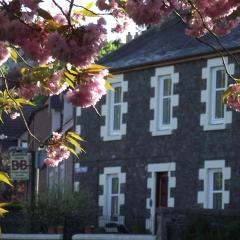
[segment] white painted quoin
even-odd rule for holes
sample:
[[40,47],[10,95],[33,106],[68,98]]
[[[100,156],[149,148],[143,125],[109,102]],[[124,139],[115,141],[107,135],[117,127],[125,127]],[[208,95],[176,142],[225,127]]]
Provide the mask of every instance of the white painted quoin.
[[176,163],[174,162],[171,162],[167,163],[158,163],[148,164],[147,169],[148,173],[150,173],[149,176],[147,180],[147,187],[150,191],[150,197],[146,199],[146,209],[150,210],[150,219],[146,219],[146,229],[149,229],[153,234],[155,231],[155,224],[149,224],[150,221],[155,222],[156,204],[156,174],[162,172],[167,172],[168,174],[168,207],[174,207],[174,197],[171,196],[171,189],[176,187],[176,177],[172,176],[171,172],[175,172],[176,170]]
[[[225,71],[222,60],[221,58],[215,58],[207,60],[207,67],[202,69],[202,79],[206,81],[206,89],[201,91],[201,103],[205,103],[206,109],[205,107],[205,112],[200,115],[200,125],[203,127],[204,131],[225,129],[227,124],[232,123],[232,110],[228,110],[225,105],[223,108],[223,113],[217,114],[221,116],[217,116],[216,112],[217,104],[222,104],[222,98],[216,94],[218,94],[222,91],[227,88],[228,84],[228,77]],[[230,65],[228,62],[228,58],[224,57],[225,64],[230,74],[234,74],[235,65],[231,63]],[[221,85],[220,79],[217,79],[217,72],[223,71],[225,76],[224,77],[224,81]]]
[[[119,166],[115,167],[105,167],[103,172],[104,173],[99,175],[99,185],[102,186],[103,190],[102,194],[99,197],[98,203],[99,207],[102,207],[102,216],[99,216],[99,226],[104,226],[105,223],[106,225],[106,220],[110,220],[108,221],[113,222],[124,224],[125,219],[124,216],[120,216],[120,207],[124,205],[125,203],[125,193],[121,193],[121,185],[126,183],[126,173],[122,172],[121,168],[122,167]],[[117,205],[116,214],[113,219],[111,219],[112,207],[113,202],[112,201],[112,197],[118,198],[117,199]],[[112,179],[118,179],[118,188],[117,192],[112,193]]]
[[[79,136],[81,133],[81,127],[80,123],[77,122],[77,120],[80,116],[81,118],[81,108],[80,107],[76,107],[76,122],[75,127],[75,131]],[[75,149],[78,154],[80,153],[79,149],[75,148],[77,149]]]
[[222,201],[221,206],[220,208],[224,209],[225,204],[229,204],[230,200],[230,191],[226,190],[225,189],[225,180],[230,180],[231,178],[231,168],[225,166],[225,160],[206,160],[204,163],[204,168],[199,169],[199,180],[203,180],[203,189],[202,191],[198,191],[197,199],[197,203],[202,205],[204,209],[205,208],[209,209],[213,208],[213,196],[214,192],[213,185],[213,181],[212,177],[214,173],[221,173],[222,177],[222,184],[221,182],[222,187],[217,192],[221,194]]
[[121,75],[114,75],[114,78],[110,80],[110,82],[112,86],[115,91],[108,91],[106,97],[106,104],[102,104],[101,112],[102,116],[105,116],[105,124],[101,127],[100,134],[104,141],[108,141],[121,140],[123,135],[126,135],[127,128],[126,123],[123,123],[123,114],[127,114],[128,110],[128,103],[124,100],[123,95],[124,97],[124,93],[128,91],[128,82],[124,81],[124,77],[122,73]]
[[[168,135],[172,134],[172,130],[177,129],[177,118],[173,116],[173,108],[179,105],[179,94],[173,94],[174,84],[177,84],[179,81],[179,74],[174,72],[174,66],[168,66],[166,67],[155,68],[155,76],[151,77],[151,87],[154,88],[154,96],[150,100],[150,109],[152,109],[154,113],[153,120],[150,121],[150,131],[153,136]],[[164,111],[163,109],[169,109]]]

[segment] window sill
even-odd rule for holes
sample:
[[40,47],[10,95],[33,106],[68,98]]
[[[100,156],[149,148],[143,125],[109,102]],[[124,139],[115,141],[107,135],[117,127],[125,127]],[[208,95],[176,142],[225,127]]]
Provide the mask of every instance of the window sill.
[[122,139],[122,135],[107,135],[109,136],[104,136],[103,139],[105,141],[114,141],[121,140]]
[[168,128],[170,129],[165,129],[153,131],[151,132],[152,136],[156,136],[171,135],[172,134],[172,130],[174,129]]

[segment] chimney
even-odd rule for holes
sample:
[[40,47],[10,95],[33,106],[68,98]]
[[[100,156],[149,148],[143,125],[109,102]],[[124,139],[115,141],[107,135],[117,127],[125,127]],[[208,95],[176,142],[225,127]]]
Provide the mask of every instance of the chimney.
[[126,37],[126,43],[129,43],[133,38],[130,32],[129,31]]

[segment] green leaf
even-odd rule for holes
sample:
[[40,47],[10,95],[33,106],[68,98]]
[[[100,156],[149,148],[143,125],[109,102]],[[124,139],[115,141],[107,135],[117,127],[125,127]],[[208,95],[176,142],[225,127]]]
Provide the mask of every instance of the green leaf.
[[69,136],[66,136],[67,141],[76,147],[76,148],[81,149],[81,146],[80,145],[76,140]]
[[230,87],[224,92],[223,96],[223,100],[222,98],[223,102],[224,103],[226,104],[229,96],[230,96],[232,92],[232,88]]
[[105,87],[107,90],[114,91],[114,90],[109,81],[110,80],[105,80]]
[[72,148],[68,146],[66,146],[70,152],[76,156],[78,159],[79,157],[75,150]]
[[28,100],[21,98],[16,99],[14,100],[21,105],[21,104],[25,104],[33,106],[35,106],[35,104]]
[[74,85],[72,81],[70,79],[66,78],[65,79],[66,83],[73,89],[74,89]]
[[66,77],[72,81],[75,81],[76,80],[76,76],[69,73],[70,72],[65,71],[64,74]]
[[81,141],[86,141],[77,134],[75,132],[69,131],[68,134],[72,136],[70,137],[72,137]]
[[2,218],[4,214],[8,213],[8,211],[0,207],[0,215]]
[[10,54],[12,59],[16,64],[17,62],[17,50],[14,48],[10,47]]
[[73,12],[76,14],[81,14],[82,16],[93,17],[99,16],[91,11],[90,10],[92,7],[94,3],[94,1],[93,1],[89,3],[84,7],[85,9],[79,11],[79,10]]
[[10,183],[10,179],[7,173],[1,171],[0,174],[0,181],[1,181],[11,186],[13,186],[11,182]]

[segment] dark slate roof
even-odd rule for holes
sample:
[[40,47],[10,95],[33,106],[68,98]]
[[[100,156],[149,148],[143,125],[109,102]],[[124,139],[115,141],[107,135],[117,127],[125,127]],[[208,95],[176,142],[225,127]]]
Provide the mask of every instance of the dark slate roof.
[[[111,67],[114,70],[119,70],[138,66],[170,61],[193,56],[206,54],[214,51],[211,48],[198,42],[195,38],[187,36],[185,33],[185,25],[178,19],[172,18],[159,26],[153,27],[137,38],[126,44],[114,52],[106,56],[99,61],[100,64]],[[220,38],[223,45],[227,48],[237,48],[240,44],[240,26],[239,26],[226,36]],[[205,36],[203,39],[220,48],[210,36]]]

